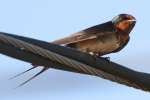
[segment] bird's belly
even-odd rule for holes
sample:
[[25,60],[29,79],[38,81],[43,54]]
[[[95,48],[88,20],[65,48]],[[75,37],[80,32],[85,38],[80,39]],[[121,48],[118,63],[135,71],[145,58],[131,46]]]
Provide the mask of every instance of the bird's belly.
[[80,51],[87,52],[100,53],[104,54],[102,53],[108,53],[113,51],[117,49],[118,47],[119,49],[119,45],[117,39],[112,39],[105,41],[103,41],[94,39],[92,40],[84,41],[77,44],[77,46]]

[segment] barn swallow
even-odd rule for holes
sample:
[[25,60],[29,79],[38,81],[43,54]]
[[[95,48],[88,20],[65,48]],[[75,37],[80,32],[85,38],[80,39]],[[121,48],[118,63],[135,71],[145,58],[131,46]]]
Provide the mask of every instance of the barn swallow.
[[[136,21],[135,17],[131,16],[133,15],[125,14],[121,14],[115,17],[110,21],[94,26],[81,31],[73,34],[67,37],[51,42],[52,43],[60,45],[63,45],[67,47],[73,48],[82,52],[88,53],[97,56],[102,56],[111,53],[115,53],[119,51],[124,48],[129,41],[130,37],[129,34],[135,25]],[[49,68],[44,67],[41,71],[32,77],[28,80],[18,86],[21,86],[28,82],[39,75],[43,72]],[[33,67],[13,77],[14,78],[23,74],[39,66],[33,64]]]
[[99,56],[105,55],[111,53],[117,52],[124,48],[127,43],[128,43],[129,39],[130,39],[129,34],[135,25],[136,21],[136,20],[132,15],[126,14],[120,14],[112,19],[112,20],[105,23],[94,26],[76,33],[62,39],[61,39],[51,42],[57,44],[62,45],[76,49],[81,51],[84,52]]

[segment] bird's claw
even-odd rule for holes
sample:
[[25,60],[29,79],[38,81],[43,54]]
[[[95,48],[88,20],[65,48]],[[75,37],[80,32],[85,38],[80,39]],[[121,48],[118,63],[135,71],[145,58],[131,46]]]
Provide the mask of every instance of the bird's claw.
[[104,59],[108,60],[109,61],[110,61],[110,57],[104,57]]
[[109,62],[110,62],[110,57],[103,57],[103,59],[104,59]]

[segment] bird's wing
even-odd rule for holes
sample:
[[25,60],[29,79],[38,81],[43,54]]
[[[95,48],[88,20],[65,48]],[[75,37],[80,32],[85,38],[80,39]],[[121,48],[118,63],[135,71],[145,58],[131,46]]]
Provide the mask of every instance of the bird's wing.
[[64,44],[64,45],[80,42],[86,40],[97,38],[97,37],[102,36],[105,34],[105,35],[107,34],[111,34],[113,29],[112,23],[111,22],[107,22],[105,23],[91,27],[81,31],[73,34],[70,36],[57,40],[56,40],[51,43],[60,44]]
[[66,37],[52,42],[53,43],[58,44],[62,44],[67,45],[68,44],[75,43],[86,40],[97,38],[97,36],[93,34],[87,34],[86,32],[82,31],[77,33],[71,35],[71,36]]

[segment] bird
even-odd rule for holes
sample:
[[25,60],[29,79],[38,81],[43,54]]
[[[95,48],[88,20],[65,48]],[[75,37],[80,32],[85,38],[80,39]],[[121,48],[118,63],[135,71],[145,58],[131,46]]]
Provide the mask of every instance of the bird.
[[119,51],[124,48],[129,41],[130,37],[129,34],[135,25],[136,21],[135,17],[131,16],[133,15],[125,14],[120,14],[112,19],[112,20],[105,23],[94,26],[81,31],[73,34],[67,37],[53,41],[52,43],[60,45],[64,45],[64,46],[73,48],[80,51],[88,53],[93,55],[102,56],[110,53],[114,53]]
[[[50,42],[59,45],[60,45],[75,49],[85,53],[87,53],[93,56],[97,56],[99,57],[108,54],[112,53],[116,53],[123,49],[128,43],[130,39],[130,37],[129,35],[136,23],[136,18],[133,16],[129,14],[120,14],[116,16],[111,20],[101,24],[93,26],[83,30],[70,35],[66,37]],[[44,67],[41,71],[32,77],[30,79],[19,85],[19,87],[25,84],[39,75],[48,69],[49,68]],[[33,67],[11,78],[12,79],[25,73],[39,66],[35,64],[31,64],[33,65]]]

